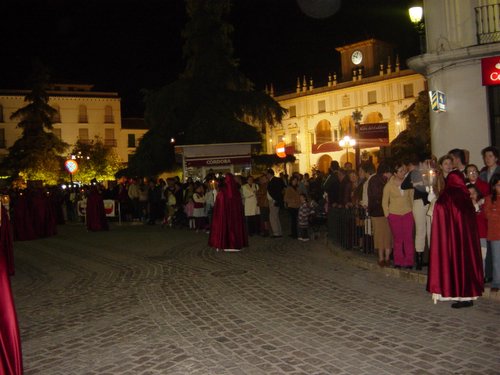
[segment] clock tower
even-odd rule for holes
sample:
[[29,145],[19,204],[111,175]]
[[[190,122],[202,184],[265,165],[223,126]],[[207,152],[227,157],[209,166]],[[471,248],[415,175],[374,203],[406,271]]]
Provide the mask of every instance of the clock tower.
[[336,48],[336,49],[341,55],[341,65],[342,79],[345,81],[350,79],[353,75],[354,69],[358,75],[359,69],[360,69],[364,77],[377,74],[380,68],[380,64],[386,65],[389,57],[394,65],[393,52],[393,46],[388,43],[373,39],[363,41]]

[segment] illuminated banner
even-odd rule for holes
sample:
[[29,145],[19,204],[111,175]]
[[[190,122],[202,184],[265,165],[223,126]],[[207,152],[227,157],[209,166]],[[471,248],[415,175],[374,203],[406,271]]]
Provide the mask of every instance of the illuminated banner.
[[500,85],[500,55],[495,57],[485,58],[481,60],[482,74],[482,84],[485,86]]
[[185,159],[186,167],[201,167],[203,166],[212,167],[230,165],[239,165],[243,164],[247,165],[251,164],[251,156],[223,156],[221,157],[200,158],[192,159]]
[[388,123],[369,123],[365,124],[359,124],[359,139],[383,139],[388,141],[389,138]]
[[367,148],[380,147],[389,145],[389,126],[387,122],[383,123],[365,123],[359,125],[359,131],[357,140],[359,149]]

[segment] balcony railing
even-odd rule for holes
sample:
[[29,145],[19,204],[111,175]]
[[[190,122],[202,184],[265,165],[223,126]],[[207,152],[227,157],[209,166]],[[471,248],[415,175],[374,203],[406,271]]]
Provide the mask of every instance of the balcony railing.
[[477,34],[478,44],[487,44],[491,43],[500,42],[500,4],[494,4],[492,5],[488,5],[475,8],[476,14],[476,18]]
[[104,139],[104,146],[109,147],[116,147],[117,145],[117,140],[115,139]]

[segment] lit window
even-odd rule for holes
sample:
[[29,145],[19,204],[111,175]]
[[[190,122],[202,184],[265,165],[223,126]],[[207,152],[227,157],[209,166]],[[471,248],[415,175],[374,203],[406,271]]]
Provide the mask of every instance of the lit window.
[[404,98],[407,98],[414,97],[414,91],[413,84],[406,84],[403,86],[404,92]]
[[114,133],[114,129],[105,129],[105,134],[104,145],[107,146],[112,147],[116,147],[116,141]]
[[113,111],[111,106],[106,106],[105,109],[105,117],[104,122],[107,123],[114,123]]
[[300,153],[300,143],[298,139],[298,134],[296,133],[292,134],[291,135],[291,145],[295,147],[294,148],[296,153]]
[[373,104],[377,103],[377,92],[375,91],[369,91],[368,94],[368,104]]
[[322,101],[318,101],[318,113],[326,112],[326,107],[325,100],[320,100]]
[[78,137],[80,142],[85,143],[89,143],[89,130],[85,128],[82,128],[78,129]]
[[80,105],[79,108],[79,113],[78,122],[81,123],[88,123],[87,111],[87,107],[84,105]]

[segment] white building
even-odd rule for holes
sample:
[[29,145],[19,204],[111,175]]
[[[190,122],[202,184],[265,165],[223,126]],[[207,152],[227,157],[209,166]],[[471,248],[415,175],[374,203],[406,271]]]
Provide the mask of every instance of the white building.
[[[356,139],[361,150],[361,157],[366,157],[368,152],[378,150],[380,146],[388,145],[406,126],[404,120],[398,114],[413,103],[419,92],[426,89],[426,84],[423,76],[409,69],[401,69],[398,57],[394,55],[392,46],[381,41],[372,39],[337,48],[341,55],[342,73],[329,75],[327,86],[315,87],[313,82],[304,78],[298,79],[295,92],[273,97],[289,112],[280,126],[267,129],[267,153],[272,153],[277,143],[282,142],[294,147],[297,160],[291,171],[310,172],[314,166],[325,173],[332,160],[338,160],[342,166],[347,160],[354,164],[355,158],[354,148],[342,149],[338,142],[344,135],[350,135]],[[353,117],[360,113],[359,131]]]
[[489,145],[500,147],[500,2],[496,0],[424,0],[424,15],[426,52],[407,61],[411,68],[424,74],[428,80],[429,91],[442,91],[446,97],[446,112],[431,112],[431,127],[432,149],[435,155],[440,156],[455,148],[468,149],[470,162],[483,166],[480,150]]
[[[53,120],[53,133],[72,147],[77,141],[90,142],[97,136],[102,140],[105,146],[112,147],[123,162],[127,162],[130,154],[134,153],[140,139],[147,130],[142,119],[125,120],[122,128],[122,122],[120,102],[120,98],[116,92],[100,92],[92,91],[92,85],[72,84],[56,84],[50,86],[48,104],[58,111]],[[17,127],[18,119],[10,120],[11,114],[27,104],[24,99],[29,90],[0,90],[0,158],[8,155],[8,150],[22,134],[22,129]]]

